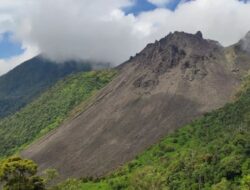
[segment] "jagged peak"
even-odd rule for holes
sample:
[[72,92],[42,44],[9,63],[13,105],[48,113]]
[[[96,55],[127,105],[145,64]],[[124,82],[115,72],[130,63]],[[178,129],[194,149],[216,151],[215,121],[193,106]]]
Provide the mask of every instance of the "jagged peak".
[[[153,43],[149,43],[141,52],[136,54],[135,56],[130,58],[126,63],[131,62],[140,63],[143,65],[157,65],[157,63],[166,65],[170,64],[172,65],[176,65],[185,57],[196,57],[196,59],[208,59],[216,57],[223,48],[218,42],[212,40],[204,39],[201,31],[197,31],[196,33],[192,34],[181,31],[174,31],[176,32],[171,32],[163,38],[159,40],[157,40]],[[172,62],[171,59],[175,59]]]
[[203,39],[203,35],[201,31],[199,31],[194,35],[196,36]]
[[202,40],[206,41],[203,39],[203,35],[201,31],[198,31],[194,34],[187,33],[182,31],[177,31],[173,32],[170,32],[168,35],[163,38],[159,40],[155,40],[155,41],[156,42],[147,44],[146,48],[149,48],[156,45],[161,45],[167,42],[171,42],[172,40],[172,42],[181,40],[186,39],[191,39]]
[[201,31],[198,31],[194,34],[188,33],[181,31],[175,31],[174,33],[170,33],[165,37],[160,40],[159,41],[160,44],[164,46],[166,44],[172,43],[177,45],[179,46],[184,45],[184,44],[188,46],[189,45],[194,46],[198,44],[208,45],[209,41],[204,39]]
[[160,41],[157,40],[153,43],[148,44],[144,49],[142,52],[147,52],[151,50],[152,51],[156,49],[165,50],[169,48],[170,47],[175,46],[179,48],[180,49],[191,49],[200,53],[209,52],[206,50],[210,49],[210,50],[221,47],[220,46],[217,42],[210,40],[204,39],[201,31],[198,31],[194,34],[187,33],[182,31],[174,31],[176,32],[171,32],[165,37],[159,40]]
[[195,34],[189,33],[182,31],[175,31],[174,33],[170,32],[167,36],[167,37],[172,36],[187,37],[194,37],[203,38],[203,35],[201,31],[197,31]]
[[[193,34],[177,31],[173,33],[170,33],[165,37],[158,41],[157,39],[154,43],[149,44],[139,53],[135,55],[137,56],[131,58],[127,63],[131,62],[142,68],[146,68],[152,71],[157,77],[171,71],[174,68],[179,67],[182,73],[186,73],[184,78],[188,78],[190,80],[206,78],[207,72],[204,68],[204,64],[209,62],[213,62],[222,52],[223,48],[220,44],[214,41],[210,40],[204,39],[201,30]],[[142,82],[147,79],[144,78],[142,81],[141,77],[135,84],[135,86],[141,86]],[[157,81],[153,83],[152,81],[151,85],[156,85]]]

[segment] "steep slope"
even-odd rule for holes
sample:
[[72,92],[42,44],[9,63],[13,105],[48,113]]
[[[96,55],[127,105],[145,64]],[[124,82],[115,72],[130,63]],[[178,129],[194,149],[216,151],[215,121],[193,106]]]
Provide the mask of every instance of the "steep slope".
[[208,114],[196,121],[161,140],[161,142],[153,146],[135,159],[105,178],[98,180],[89,180],[65,182],[60,185],[60,190],[69,189],[78,186],[77,190],[86,189],[91,190],[100,189],[104,190],[119,189],[141,189],[145,190],[160,189],[197,190],[201,189],[208,190],[250,190],[250,76],[243,85],[243,90],[239,93],[236,101],[218,110]]
[[[65,79],[58,82],[57,84],[47,91],[34,101],[17,113],[13,115],[0,120],[0,157],[11,155],[24,146],[45,134],[49,131],[57,127],[70,115],[74,115],[84,109],[84,103],[101,88],[107,84],[114,76],[116,72],[109,70],[111,71],[95,71],[83,73],[79,73],[68,77]],[[74,113],[71,113],[73,109]]]
[[92,67],[90,63],[84,62],[78,62],[72,61],[59,64],[49,61],[39,56],[38,56],[20,65],[8,73],[0,77],[0,118],[4,117],[17,111],[28,103],[49,87],[51,86],[60,79],[70,74],[82,71],[91,71]]
[[[125,162],[130,160],[151,145],[159,141],[162,137],[205,113],[218,108],[229,102],[239,86],[241,77],[246,69],[250,67],[250,61],[241,69],[242,64],[232,62],[226,50],[215,41],[205,40],[200,32],[194,35],[181,32],[174,32],[161,40],[148,45],[145,49],[127,62],[118,67],[119,75],[106,87],[99,93],[97,97],[85,111],[80,115],[51,133],[23,152],[23,156],[35,160],[40,166],[40,170],[50,167],[58,169],[62,177],[100,176],[116,168]],[[242,55],[247,55],[241,51]],[[234,69],[237,64],[237,70]]]

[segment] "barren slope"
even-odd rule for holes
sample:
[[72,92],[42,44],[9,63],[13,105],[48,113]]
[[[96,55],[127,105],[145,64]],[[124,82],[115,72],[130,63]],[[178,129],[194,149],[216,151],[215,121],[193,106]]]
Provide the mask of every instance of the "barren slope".
[[141,52],[119,67],[119,75],[106,87],[100,93],[84,112],[70,122],[65,124],[42,139],[23,152],[23,156],[33,159],[40,165],[40,170],[50,167],[58,169],[63,178],[69,177],[100,176],[116,168],[125,162],[133,158],[148,147],[170,132],[182,126],[206,112],[220,107],[230,101],[240,83],[240,78],[249,65],[246,60],[242,65],[236,55],[235,46],[225,49],[216,42],[203,39],[200,32],[194,35],[178,32],[169,35],[161,40],[149,45]]

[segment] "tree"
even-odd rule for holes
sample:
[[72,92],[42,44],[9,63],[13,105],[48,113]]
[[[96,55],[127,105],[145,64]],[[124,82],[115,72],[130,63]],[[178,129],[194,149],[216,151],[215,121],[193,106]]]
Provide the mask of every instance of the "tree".
[[154,168],[150,166],[146,166],[148,167],[145,167],[141,170],[136,171],[133,175],[130,180],[130,184],[133,190],[153,190],[166,189],[166,187],[164,187],[164,178],[162,178],[162,176],[160,172],[159,172]]
[[248,176],[244,176],[241,181],[241,189],[244,190],[249,190],[250,188],[250,175],[246,175]]
[[0,164],[0,181],[3,185],[3,189],[6,190],[45,190],[45,186],[44,181],[41,177],[37,176],[37,166],[33,161],[25,159],[23,159],[19,157],[12,157],[2,161]]
[[44,171],[43,173],[43,177],[44,183],[47,185],[45,186],[50,186],[53,182],[59,175],[57,171],[58,170],[52,169],[48,169]]
[[211,189],[214,190],[230,190],[231,189],[231,185],[229,181],[228,181],[224,178],[220,181],[222,182],[216,183],[218,184],[213,185]]

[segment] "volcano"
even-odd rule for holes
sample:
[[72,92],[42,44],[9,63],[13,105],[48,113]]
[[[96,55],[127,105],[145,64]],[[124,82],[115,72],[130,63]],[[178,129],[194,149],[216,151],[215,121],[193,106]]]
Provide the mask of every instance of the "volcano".
[[208,112],[219,108],[232,100],[240,85],[242,78],[250,67],[250,54],[242,48],[241,42],[229,47],[223,47],[216,41],[204,39],[201,32],[190,34],[182,32],[173,32],[162,39],[146,46],[141,52],[116,68],[118,74],[116,78],[103,89],[98,94],[88,105],[84,111],[65,123],[60,127],[38,141],[22,152],[22,156],[35,160],[40,166],[40,170],[48,168],[56,168],[64,179],[71,177],[101,176],[110,172],[136,156],[166,135]]

